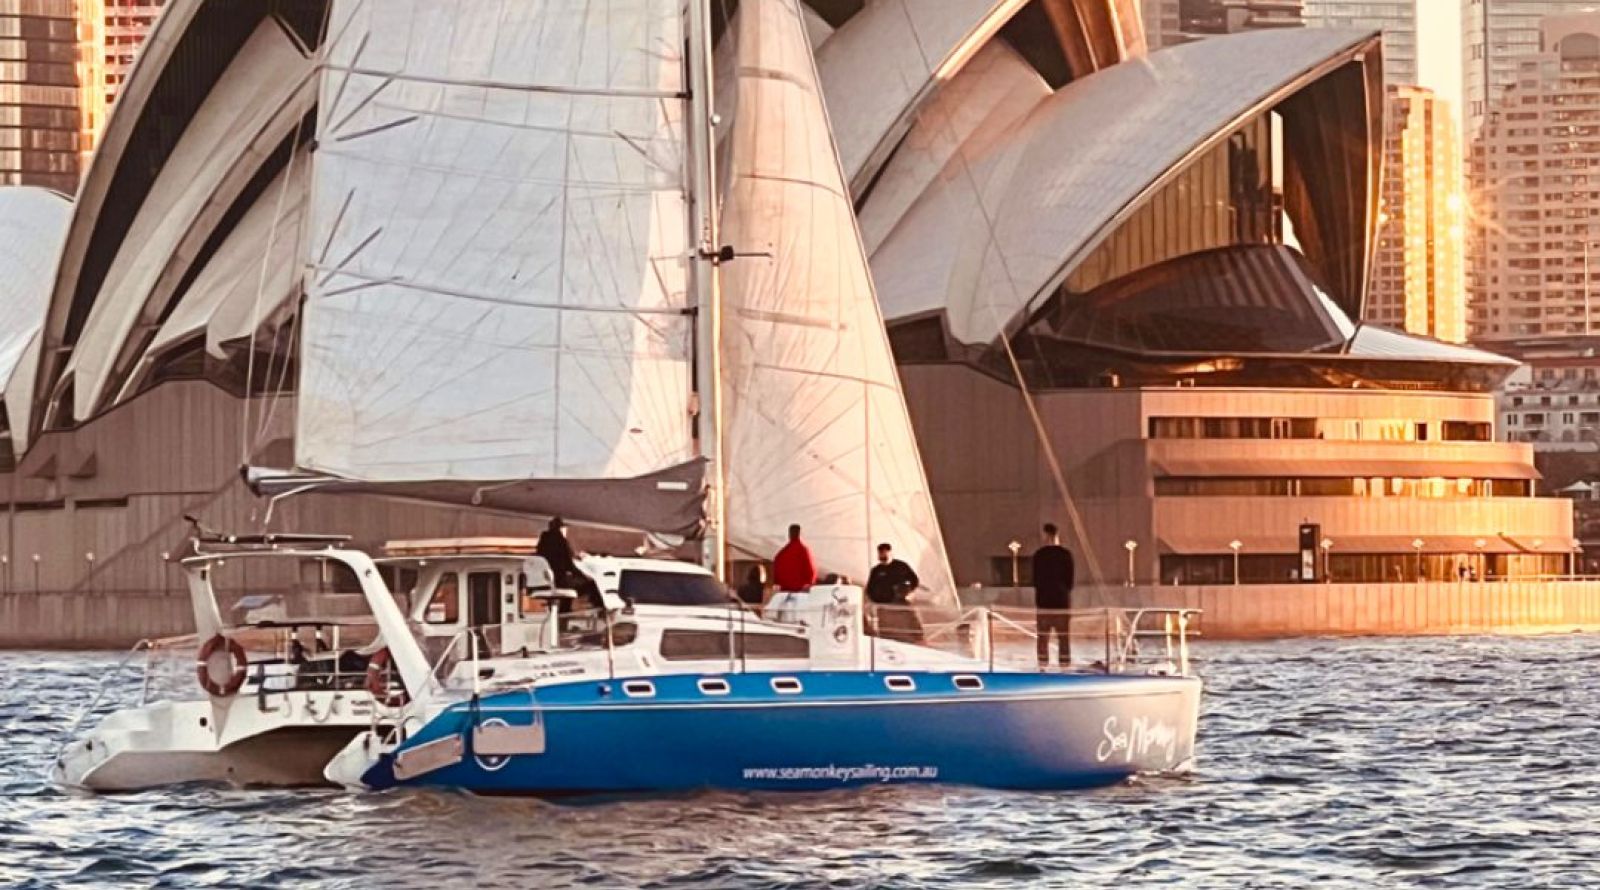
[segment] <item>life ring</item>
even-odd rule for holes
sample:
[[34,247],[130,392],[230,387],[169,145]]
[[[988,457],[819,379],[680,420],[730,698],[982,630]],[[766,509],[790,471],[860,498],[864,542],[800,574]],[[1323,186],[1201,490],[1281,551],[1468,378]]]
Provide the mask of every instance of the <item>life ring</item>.
[[379,704],[391,708],[403,707],[410,702],[410,696],[403,686],[397,690],[390,689],[387,675],[391,660],[390,649],[384,647],[375,652],[368,661],[365,684],[367,690]]
[[[218,633],[206,641],[197,653],[196,670],[199,684],[209,695],[223,697],[233,695],[242,687],[248,672],[248,657],[242,645],[236,640]],[[226,681],[219,683],[212,674],[211,663],[212,657],[225,648],[232,663],[232,670]]]

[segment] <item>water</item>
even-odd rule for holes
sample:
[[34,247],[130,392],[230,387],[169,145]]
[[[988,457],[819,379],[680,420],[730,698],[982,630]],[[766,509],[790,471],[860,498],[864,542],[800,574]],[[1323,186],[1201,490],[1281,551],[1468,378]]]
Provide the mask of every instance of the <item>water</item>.
[[1200,645],[1200,667],[1209,682],[1196,772],[1188,778],[1150,780],[1088,793],[1032,794],[906,786],[799,796],[719,794],[578,806],[433,793],[354,796],[342,793],[195,789],[99,798],[58,792],[40,780],[57,735],[118,655],[0,653],[0,887],[532,888],[537,887],[1122,887],[1180,883],[1193,887],[1600,887],[1600,682],[1600,637],[1569,637],[1330,641]]

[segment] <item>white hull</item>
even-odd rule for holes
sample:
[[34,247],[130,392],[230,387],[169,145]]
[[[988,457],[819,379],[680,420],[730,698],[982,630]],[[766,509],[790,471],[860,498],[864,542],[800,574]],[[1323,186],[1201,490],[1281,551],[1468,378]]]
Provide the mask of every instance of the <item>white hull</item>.
[[135,791],[182,783],[223,783],[237,785],[298,786],[324,784],[323,768],[355,735],[371,726],[372,701],[364,692],[315,691],[273,695],[264,711],[255,695],[239,696],[214,701],[160,702],[113,713],[91,732],[67,745],[52,768],[52,780],[64,786],[100,792]]

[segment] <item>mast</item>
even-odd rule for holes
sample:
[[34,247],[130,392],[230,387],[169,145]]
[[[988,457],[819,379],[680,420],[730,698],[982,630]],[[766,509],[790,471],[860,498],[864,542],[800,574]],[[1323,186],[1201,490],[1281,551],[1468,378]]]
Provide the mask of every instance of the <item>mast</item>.
[[697,441],[700,455],[706,462],[705,530],[702,540],[702,563],[720,580],[724,580],[726,557],[726,518],[721,385],[722,366],[720,348],[722,322],[718,260],[720,245],[718,237],[712,80],[712,25],[710,0],[688,0],[686,59],[690,97],[687,148],[691,211],[695,245],[688,274],[696,305],[695,346],[695,390],[697,397]]

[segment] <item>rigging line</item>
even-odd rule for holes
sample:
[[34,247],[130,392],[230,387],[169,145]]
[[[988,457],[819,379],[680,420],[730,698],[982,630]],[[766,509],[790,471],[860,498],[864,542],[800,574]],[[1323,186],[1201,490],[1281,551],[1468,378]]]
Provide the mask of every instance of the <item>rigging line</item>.
[[[249,462],[251,452],[261,444],[261,440],[281,398],[281,389],[268,394],[268,404],[261,424],[253,437],[249,436],[249,423],[253,404],[255,347],[261,321],[261,304],[266,285],[273,247],[277,242],[277,231],[282,220],[284,202],[292,181],[296,161],[299,155],[306,117],[302,116],[296,123],[282,186],[277,197],[275,210],[263,256],[250,318],[244,405],[241,414],[241,466]],[[319,30],[317,55],[325,62],[327,56],[333,4],[329,3],[324,12]],[[321,81],[323,68],[321,64],[313,66],[312,78]],[[285,354],[282,379],[286,379],[290,358]],[[347,21],[335,39],[342,39],[351,22]],[[269,353],[266,373],[270,379],[273,354]],[[291,318],[297,311],[298,301],[291,300]],[[293,350],[296,332],[292,332],[289,349]],[[276,331],[273,340],[274,354],[277,346],[278,336]],[[359,0],[355,8],[358,12],[366,0]],[[306,216],[311,212],[308,198]],[[308,178],[307,189],[313,187]],[[310,163],[309,153],[305,163]]]
[[311,268],[316,271],[329,273],[328,277],[348,278],[375,285],[386,285],[408,290],[521,309],[552,311],[560,313],[586,313],[681,317],[690,314],[683,308],[670,306],[644,307],[621,305],[589,305],[541,301],[525,301],[400,279],[375,277],[314,263]]
[[[1075,538],[1085,557],[1092,583],[1097,587],[1103,585],[1104,579],[1096,552],[1090,544],[1075,500],[1072,496],[1053,441],[1038,409],[1036,402],[1011,343],[1006,323],[1001,319],[992,299],[984,301],[996,327],[1011,370],[1015,378],[1033,427],[1042,447],[1051,475],[1069,515]],[[970,166],[958,135],[951,129],[949,136],[957,147],[953,156],[968,184],[989,235],[989,243],[998,259],[1002,270],[1013,294],[1019,294],[1015,277],[1003,250],[999,249],[995,235],[996,225]]]
[[[253,408],[254,378],[258,337],[261,320],[261,306],[267,282],[273,249],[276,243],[286,197],[291,186],[305,120],[303,115],[296,124],[282,183],[275,201],[275,208],[259,270],[256,291],[253,301],[248,328],[249,332],[244,403],[241,413],[240,446],[240,466],[249,463],[250,453],[259,442],[260,430],[254,436],[250,436],[250,420]],[[272,372],[269,353],[268,376]],[[277,396],[269,396],[269,401],[275,401]]]
[[637,89],[620,89],[612,87],[589,87],[571,84],[542,84],[518,83],[472,78],[457,78],[390,71],[362,67],[358,65],[328,65],[326,69],[347,74],[381,78],[390,78],[409,83],[418,83],[441,86],[455,86],[523,93],[599,98],[687,99],[687,92],[680,90]]

